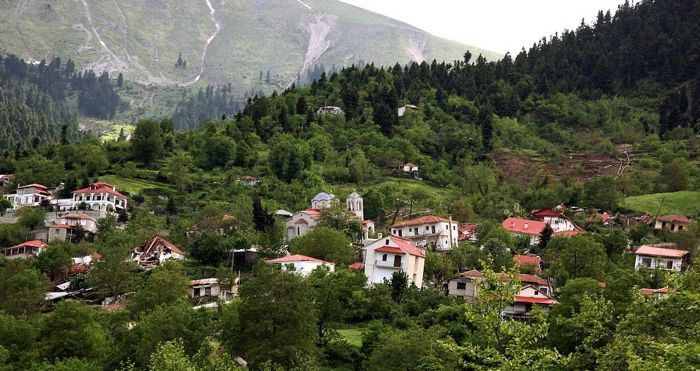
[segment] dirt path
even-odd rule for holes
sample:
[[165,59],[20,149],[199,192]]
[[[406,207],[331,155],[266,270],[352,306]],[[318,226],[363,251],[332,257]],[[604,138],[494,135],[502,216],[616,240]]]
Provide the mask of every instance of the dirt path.
[[193,84],[200,80],[202,74],[203,74],[208,47],[217,35],[221,29],[221,25],[216,19],[215,14],[215,10],[211,4],[210,0],[205,0],[208,7],[210,11],[210,19],[214,22],[215,26],[215,30],[206,41],[203,50],[201,58],[201,63],[200,70],[197,76],[191,81],[186,83],[180,84],[180,86],[188,86]]

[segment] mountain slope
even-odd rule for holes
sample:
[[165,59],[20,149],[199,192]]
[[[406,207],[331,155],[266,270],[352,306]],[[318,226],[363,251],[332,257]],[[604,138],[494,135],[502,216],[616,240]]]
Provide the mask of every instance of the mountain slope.
[[[450,61],[460,58],[468,50],[475,54],[483,53],[489,59],[498,58],[497,54],[435,37],[414,27],[362,9],[333,0],[216,0],[174,1],[152,0],[143,1],[127,0],[95,1],[83,0],[58,2],[46,0],[30,1],[20,0],[16,2],[0,2],[0,44],[7,51],[28,59],[38,60],[55,56],[74,59],[79,67],[123,73],[127,79],[146,84],[165,85],[187,85],[198,82],[219,84],[232,83],[234,91],[242,92],[254,86],[262,86],[284,88],[315,65],[322,64],[328,68],[365,61],[381,65],[436,59]],[[184,63],[176,65],[180,54]]]

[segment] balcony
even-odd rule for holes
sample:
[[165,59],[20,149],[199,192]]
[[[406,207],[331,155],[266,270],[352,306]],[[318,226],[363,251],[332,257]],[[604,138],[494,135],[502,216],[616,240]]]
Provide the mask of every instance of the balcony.
[[400,261],[398,262],[386,260],[388,261],[376,260],[375,261],[375,266],[378,267],[386,268],[401,269],[402,267],[402,262]]

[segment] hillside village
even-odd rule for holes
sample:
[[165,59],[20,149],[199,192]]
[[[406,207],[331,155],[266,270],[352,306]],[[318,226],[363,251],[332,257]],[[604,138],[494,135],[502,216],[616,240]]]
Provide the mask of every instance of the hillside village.
[[[432,254],[445,259],[460,245],[475,246],[481,253],[493,248],[481,234],[505,233],[516,242],[516,248],[501,247],[502,251],[490,251],[491,258],[503,254],[511,257],[513,269],[520,272],[514,278],[505,273],[497,273],[494,277],[507,281],[513,279],[521,284],[510,305],[503,308],[501,313],[504,317],[526,319],[534,308],[546,313],[558,303],[556,299],[562,288],[554,274],[543,267],[552,267],[556,258],[540,254],[551,238],[585,238],[591,234],[578,225],[575,219],[598,228],[611,227],[622,220],[633,220],[625,224],[624,229],[646,226],[661,233],[676,233],[688,228],[694,222],[683,215],[611,215],[596,211],[586,218],[582,209],[560,205],[547,209],[532,210],[527,217],[509,217],[486,231],[478,225],[453,220],[451,215],[444,217],[430,215],[399,221],[385,227],[386,235],[376,231],[374,221],[364,219],[363,198],[356,191],[349,194],[342,203],[334,194],[320,192],[310,202],[310,208],[291,213],[281,210],[274,214],[286,227],[285,243],[278,250],[282,256],[265,260],[255,248],[226,251],[228,261],[223,265],[235,268],[235,252],[248,256],[243,267],[237,267],[238,271],[251,269],[256,259],[306,277],[316,269],[348,269],[364,273],[368,285],[388,283],[402,275],[406,276],[409,284],[420,289],[424,286],[443,291],[446,296],[474,302],[485,276],[473,266],[457,266],[455,272],[436,279],[426,274],[426,254]],[[116,220],[118,229],[124,230],[128,223],[129,197],[119,192],[113,184],[100,181],[83,188],[70,191],[71,198],[59,198],[62,187],[53,189],[40,184],[16,185],[16,192],[2,196],[8,201],[9,215],[21,214],[31,208],[46,210],[43,221],[28,232],[26,241],[14,246],[3,247],[1,251],[6,259],[34,259],[47,252],[54,241],[77,243],[94,241],[100,221]],[[312,232],[318,226],[327,225],[320,215],[339,208],[347,219],[359,225],[360,232],[352,245],[354,261],[325,261],[323,256],[310,256],[292,253],[289,243]],[[636,271],[655,273],[659,271],[682,274],[693,266],[692,252],[678,248],[677,243],[670,242],[635,245],[627,241],[620,252],[629,257]],[[51,284],[60,291],[47,291],[45,308],[49,309],[61,299],[82,297],[83,292],[95,291],[96,287],[84,287],[74,291],[77,277],[87,276],[102,256],[94,251],[87,255],[72,256],[72,264],[56,274]],[[128,260],[136,263],[139,269],[148,270],[160,267],[168,261],[181,261],[189,259],[185,249],[168,240],[166,236],[157,234],[134,248]],[[222,283],[215,277],[192,279],[188,297],[197,308],[204,301],[214,305],[218,302],[229,303],[237,296],[241,276]],[[642,296],[662,297],[668,293],[669,287],[639,287]],[[106,297],[101,304],[114,306],[120,297]],[[259,185],[259,180],[246,177],[243,184],[254,187]],[[197,225],[192,225],[187,233],[199,233]],[[221,221],[230,222],[236,218],[224,215]],[[4,175],[3,179],[14,179],[12,174]],[[225,235],[224,228],[215,233]],[[607,284],[603,281],[598,281],[602,288]]]

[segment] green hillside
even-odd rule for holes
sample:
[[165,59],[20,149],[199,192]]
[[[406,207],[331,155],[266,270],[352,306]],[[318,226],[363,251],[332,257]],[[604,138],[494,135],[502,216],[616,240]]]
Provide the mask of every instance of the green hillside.
[[[284,1],[147,1],[69,1],[59,2],[42,0],[29,2],[0,2],[0,22],[8,27],[0,28],[0,43],[6,51],[29,60],[50,59],[54,56],[73,59],[78,67],[124,73],[126,79],[149,85],[186,85],[196,81],[196,85],[232,83],[234,92],[240,93],[252,88],[267,90],[284,87],[316,65],[323,64],[327,69],[364,61],[382,65],[435,59],[451,61],[460,58],[468,50],[475,55],[482,53],[489,59],[497,59],[497,54],[435,37],[406,24],[334,0]],[[175,66],[180,55],[183,62],[180,66]]]
[[654,215],[658,212],[660,215],[681,214],[689,216],[693,216],[700,215],[700,192],[684,191],[669,193],[660,193],[636,196],[628,197],[623,201],[623,206],[635,211],[644,212]]

